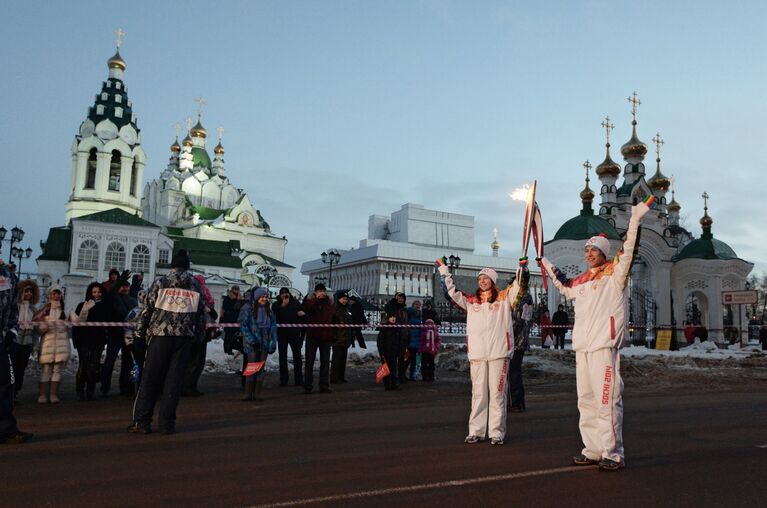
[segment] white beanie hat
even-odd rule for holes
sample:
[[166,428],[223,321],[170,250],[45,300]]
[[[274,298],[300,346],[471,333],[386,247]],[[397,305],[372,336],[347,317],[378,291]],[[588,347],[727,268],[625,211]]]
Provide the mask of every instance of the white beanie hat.
[[600,234],[592,237],[586,242],[585,247],[595,247],[603,253],[606,258],[608,258],[610,254],[610,244],[607,238],[604,234]]
[[490,268],[484,268],[478,272],[477,277],[478,278],[483,275],[484,275],[488,277],[492,280],[493,284],[496,284],[497,278],[498,277],[497,273],[494,269]]

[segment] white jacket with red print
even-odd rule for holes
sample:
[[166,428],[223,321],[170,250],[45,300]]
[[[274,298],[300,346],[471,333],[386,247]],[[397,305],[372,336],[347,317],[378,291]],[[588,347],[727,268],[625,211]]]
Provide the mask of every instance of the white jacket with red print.
[[507,358],[513,353],[514,343],[512,323],[512,308],[516,303],[520,288],[518,280],[499,293],[495,303],[480,302],[476,295],[467,294],[457,290],[447,266],[442,265],[438,269],[440,274],[444,277],[449,296],[457,305],[466,310],[467,314],[467,354],[469,360],[493,360]]
[[575,319],[572,335],[572,350],[590,352],[605,348],[621,348],[627,332],[626,316],[628,315],[626,289],[636,242],[639,222],[648,209],[642,202],[634,206],[621,253],[617,257],[594,269],[589,269],[577,277],[564,283],[557,276],[559,271],[544,257],[542,263],[555,286],[564,297],[575,300]]

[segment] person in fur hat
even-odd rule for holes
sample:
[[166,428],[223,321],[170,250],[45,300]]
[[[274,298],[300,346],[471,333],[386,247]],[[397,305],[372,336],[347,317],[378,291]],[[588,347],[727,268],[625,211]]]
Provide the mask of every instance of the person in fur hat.
[[38,355],[38,362],[41,368],[38,403],[42,404],[49,403],[56,404],[60,402],[59,389],[63,367],[69,359],[71,352],[71,348],[68,327],[62,322],[71,320],[66,316],[62,289],[56,285],[51,285],[47,292],[48,302],[33,317],[41,334]]
[[484,440],[489,436],[492,445],[503,445],[506,432],[506,392],[509,363],[514,344],[512,311],[519,305],[519,299],[526,290],[529,274],[525,263],[521,265],[523,276],[518,278],[504,290],[499,291],[496,285],[498,275],[493,268],[483,268],[477,275],[478,288],[472,295],[457,290],[445,259],[437,260],[439,274],[444,277],[448,294],[455,303],[467,312],[467,355],[469,360],[472,384],[472,399],[468,433],[464,443],[473,444]]
[[572,335],[572,347],[576,354],[576,381],[580,416],[579,425],[584,446],[581,453],[573,458],[573,464],[585,466],[598,465],[601,471],[615,471],[624,468],[624,451],[622,439],[623,408],[622,403],[623,382],[620,373],[619,351],[627,334],[627,287],[641,220],[647,214],[654,199],[651,194],[646,201],[633,206],[622,250],[612,259],[609,240],[602,235],[592,237],[585,243],[584,256],[589,269],[572,280],[568,279],[545,258],[540,261],[556,287],[565,298],[576,300],[574,325]]
[[39,331],[30,323],[36,311],[40,296],[40,291],[36,282],[32,280],[19,281],[17,287],[19,314],[19,326],[18,333],[11,346],[11,355],[15,376],[14,395],[15,403],[18,404],[18,395],[22,388],[26,369],[31,355],[39,340]]

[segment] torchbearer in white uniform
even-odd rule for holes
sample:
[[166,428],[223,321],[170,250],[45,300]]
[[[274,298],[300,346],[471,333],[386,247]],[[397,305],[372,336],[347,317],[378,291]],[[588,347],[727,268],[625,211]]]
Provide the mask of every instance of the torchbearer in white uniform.
[[622,436],[623,407],[622,402],[623,383],[620,373],[620,350],[627,332],[627,284],[635,249],[640,222],[655,199],[650,195],[646,200],[632,207],[631,216],[622,250],[610,262],[610,244],[605,236],[596,236],[589,239],[585,246],[585,258],[589,266],[588,270],[572,280],[568,279],[544,257],[541,261],[556,287],[564,297],[575,300],[575,320],[572,336],[572,344],[576,354],[576,379],[580,417],[579,426],[584,446],[581,454],[572,459],[575,465],[599,465],[599,470],[612,471],[622,469],[625,463]]
[[497,274],[492,268],[483,268],[477,276],[479,286],[474,294],[467,294],[457,290],[444,259],[437,261],[439,273],[443,276],[450,298],[467,312],[467,354],[469,359],[472,384],[472,399],[468,434],[464,441],[471,445],[489,437],[493,445],[503,445],[506,432],[506,401],[509,360],[513,350],[512,310],[519,302],[518,296],[524,292],[529,275],[525,265],[521,271],[524,275],[516,279],[513,284],[501,291],[496,288]]

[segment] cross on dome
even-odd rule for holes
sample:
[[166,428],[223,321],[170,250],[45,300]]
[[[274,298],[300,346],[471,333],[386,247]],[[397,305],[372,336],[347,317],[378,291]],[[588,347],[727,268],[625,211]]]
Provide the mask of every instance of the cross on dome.
[[216,129],[217,131],[219,140],[219,144],[221,141],[223,136],[224,130],[225,129],[221,126],[220,126]]
[[641,106],[641,100],[638,99],[637,95],[638,94],[634,91],[631,96],[627,98],[628,102],[632,104],[632,114],[634,123],[636,121],[637,109],[640,104]]
[[606,116],[604,120],[601,124],[601,126],[605,129],[606,137],[606,143],[609,144],[610,135],[610,131],[614,129],[615,128],[614,124],[611,123],[610,120],[609,116]]
[[202,116],[204,106],[207,104],[207,101],[205,100],[200,96],[193,101],[196,102],[198,106],[198,118]]
[[655,143],[656,147],[656,154],[658,159],[660,159],[660,150],[662,145],[666,142],[663,140],[658,132],[652,139],[653,143]]
[[709,195],[705,190],[701,196],[704,200],[704,211],[707,215],[707,202],[710,196]]
[[174,128],[176,136],[177,139],[180,134],[182,126],[178,121],[171,126]]
[[192,120],[191,116],[187,116],[185,120],[185,122],[187,126],[187,130],[191,130],[192,126]]
[[127,34],[120,28],[119,28],[115,30],[116,38],[116,46],[118,50],[121,46],[121,42],[122,38]]
[[590,181],[589,176],[589,172],[592,168],[592,167],[591,163],[587,160],[583,165],[586,171],[586,179],[587,183]]

